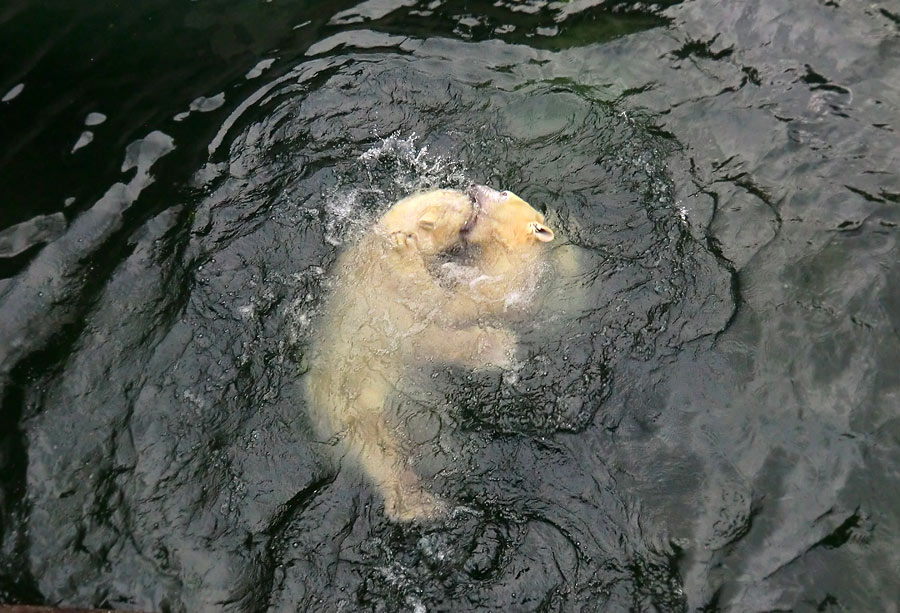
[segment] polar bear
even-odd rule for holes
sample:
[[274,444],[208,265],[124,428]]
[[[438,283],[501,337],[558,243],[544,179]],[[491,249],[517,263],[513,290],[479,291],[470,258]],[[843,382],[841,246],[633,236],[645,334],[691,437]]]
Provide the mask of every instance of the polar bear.
[[[327,302],[324,319],[312,343],[307,380],[307,400],[320,435],[335,442],[342,455],[359,465],[384,499],[386,515],[393,520],[404,521],[434,517],[446,510],[446,504],[425,489],[411,466],[386,407],[406,369],[425,363],[451,363],[474,369],[509,366],[515,347],[515,334],[492,321],[504,308],[505,296],[530,278],[518,268],[529,269],[539,259],[535,245],[552,239],[553,234],[543,223],[543,216],[516,196],[477,185],[466,194],[450,190],[438,190],[405,198],[389,209],[363,238],[339,257],[336,283]],[[431,273],[439,255],[452,247],[472,247],[475,253],[464,268],[468,278],[447,284]]]
[[325,318],[312,343],[307,381],[308,401],[319,433],[328,438],[339,438],[339,450],[359,464],[383,496],[389,517],[400,520],[433,515],[440,510],[440,502],[425,491],[410,468],[384,408],[404,370],[412,363],[428,360],[461,364],[473,368],[507,364],[514,340],[506,331],[475,325],[461,325],[445,307],[452,297],[428,272],[429,258],[460,242],[460,233],[474,215],[473,201],[469,196],[447,189],[411,196],[395,204],[360,241],[342,254],[337,263],[337,279],[327,303]]

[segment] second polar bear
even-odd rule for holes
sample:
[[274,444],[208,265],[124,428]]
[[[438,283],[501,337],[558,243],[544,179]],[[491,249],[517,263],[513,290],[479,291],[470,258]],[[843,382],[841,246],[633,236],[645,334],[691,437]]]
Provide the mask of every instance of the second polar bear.
[[457,277],[457,298],[454,305],[457,317],[482,317],[501,314],[516,305],[529,305],[548,253],[541,245],[554,239],[554,232],[545,225],[544,216],[515,194],[508,191],[498,191],[483,185],[475,185],[468,191],[475,204],[475,216],[463,227],[462,237],[470,251],[470,266],[456,267],[451,274]]
[[[504,309],[504,297],[529,278],[520,274],[540,258],[537,244],[551,240],[554,234],[543,224],[543,216],[514,195],[477,185],[467,194],[443,189],[406,198],[395,204],[361,240],[339,257],[336,284],[329,298],[323,323],[313,342],[307,384],[309,407],[321,435],[335,441],[343,455],[359,465],[384,498],[386,515],[395,520],[403,521],[437,516],[446,506],[426,490],[412,468],[386,406],[407,369],[426,363],[455,363],[472,369],[509,366],[516,338],[508,329],[483,324]],[[464,281],[441,285],[430,272],[439,253],[464,243],[477,249]]]

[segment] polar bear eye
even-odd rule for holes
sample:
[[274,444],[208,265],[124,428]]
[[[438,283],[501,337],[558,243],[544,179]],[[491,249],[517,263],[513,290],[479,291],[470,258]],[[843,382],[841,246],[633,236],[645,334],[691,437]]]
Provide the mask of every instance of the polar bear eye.
[[506,199],[508,199],[509,195],[510,195],[508,191],[505,190],[501,192],[500,193],[501,198]]

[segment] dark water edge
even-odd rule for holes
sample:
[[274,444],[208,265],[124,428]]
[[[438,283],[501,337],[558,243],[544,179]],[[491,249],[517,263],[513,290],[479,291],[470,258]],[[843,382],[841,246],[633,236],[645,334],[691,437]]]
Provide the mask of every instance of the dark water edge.
[[[0,183],[8,199],[0,214],[0,474],[0,601],[169,610],[687,610],[888,610],[896,600],[897,407],[900,352],[897,244],[900,12],[891,3],[777,2],[735,6],[703,1],[650,6],[622,3],[365,3],[359,5],[211,2],[77,5],[14,3],[0,9],[0,97]],[[482,513],[437,527],[409,529],[386,525],[368,488],[324,462],[306,428],[297,380],[327,265],[360,218],[329,205],[326,193],[369,213],[422,177],[436,183],[475,179],[520,186],[587,256],[592,272],[578,285],[593,306],[565,315],[553,334],[526,335],[536,393],[445,372],[434,384],[454,434],[422,452],[439,488]],[[373,151],[382,160],[368,166],[358,161]]]

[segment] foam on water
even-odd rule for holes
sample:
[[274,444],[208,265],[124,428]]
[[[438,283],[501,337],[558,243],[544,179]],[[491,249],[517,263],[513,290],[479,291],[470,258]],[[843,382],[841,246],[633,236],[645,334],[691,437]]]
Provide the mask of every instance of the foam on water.
[[[416,147],[418,137],[414,131],[404,137],[399,131],[381,139],[357,156],[358,166],[331,191],[322,194],[325,214],[325,240],[333,246],[343,245],[345,241],[370,227],[378,215],[402,198],[415,193],[441,188],[453,187],[460,188],[471,182],[460,162],[438,155],[432,155],[426,146]],[[372,133],[377,137],[377,131]]]

